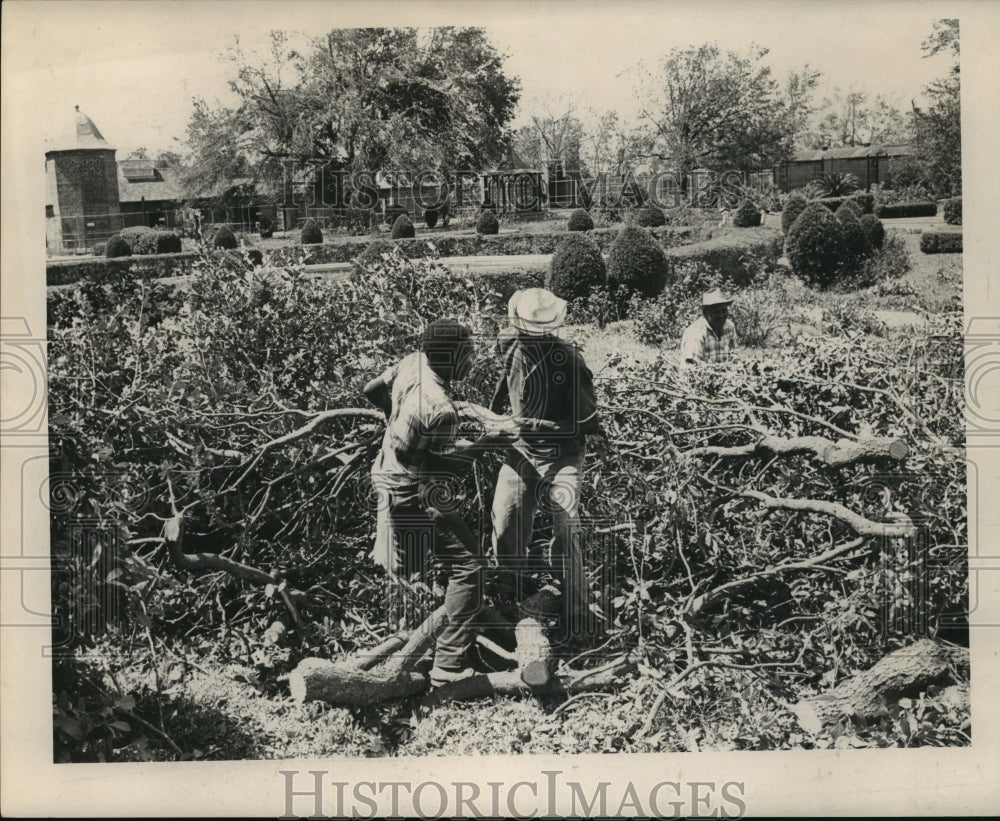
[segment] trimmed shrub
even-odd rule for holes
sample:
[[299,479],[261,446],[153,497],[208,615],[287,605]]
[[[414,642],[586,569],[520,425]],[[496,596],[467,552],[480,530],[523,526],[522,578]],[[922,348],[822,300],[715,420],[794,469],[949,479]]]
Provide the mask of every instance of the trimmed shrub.
[[937,214],[937,204],[934,202],[917,202],[915,203],[904,203],[889,205],[880,205],[875,208],[874,214],[881,219],[934,216]]
[[303,225],[300,234],[300,244],[321,244],[323,240],[322,232],[316,220],[312,218],[307,218]]
[[274,225],[271,219],[263,215],[258,222],[258,227],[260,238],[272,238],[274,230]]
[[834,212],[835,216],[843,222],[848,222],[852,219],[857,220],[863,215],[863,211],[861,207],[856,201],[846,200]]
[[843,205],[834,216],[840,222],[844,230],[845,251],[842,263],[845,271],[852,271],[857,267],[857,263],[865,256],[867,245],[864,231],[861,226],[859,220],[850,208],[845,209]]
[[132,252],[128,242],[119,234],[115,234],[108,239],[105,248],[105,256],[108,258],[131,256]]
[[477,233],[483,235],[495,235],[499,233],[499,223],[496,216],[493,211],[489,209],[485,209],[480,215],[477,221],[476,228]]
[[431,229],[435,227],[438,221],[439,213],[437,209],[434,208],[424,209],[423,218],[426,226]]
[[[752,284],[760,274],[775,266],[782,251],[782,236],[777,230],[765,228],[755,232],[734,232],[702,242],[671,248],[665,252],[670,268],[669,280],[672,288],[698,293],[711,287],[742,288]],[[712,271],[718,278],[716,282],[693,282],[688,285],[682,285],[685,267],[692,265],[700,265]]]
[[407,239],[415,237],[415,229],[408,216],[404,213],[399,215],[396,220],[392,225],[391,234],[392,239]]
[[798,217],[807,207],[809,203],[805,197],[797,194],[793,194],[788,199],[782,211],[782,216],[781,225],[783,234],[787,234],[792,225]]
[[234,249],[238,247],[238,243],[235,234],[226,226],[222,226],[213,234],[210,247],[224,249]]
[[583,209],[576,209],[571,214],[568,221],[568,231],[583,232],[588,231],[594,228],[594,223],[589,213]]
[[867,213],[872,213],[875,206],[875,201],[874,194],[865,192],[859,192],[849,196],[818,198],[811,201],[825,206],[835,213],[845,202],[849,202],[859,207],[862,214]]
[[954,225],[962,225],[962,197],[958,196],[946,200],[943,209],[944,220],[947,224]]
[[582,233],[573,233],[562,240],[552,257],[548,274],[546,278],[546,287],[558,296],[568,301],[588,296],[593,290],[604,287],[607,282],[607,269],[599,248],[594,240]]
[[182,251],[181,238],[176,232],[155,229],[143,226],[134,226],[122,230],[120,235],[128,244],[133,255],[139,255],[169,253],[178,253]]
[[963,253],[963,237],[962,232],[954,231],[941,231],[939,232],[922,232],[920,240],[920,250],[925,254],[942,253]]
[[669,266],[663,249],[645,229],[627,224],[618,234],[611,246],[607,264],[607,274],[609,290],[625,299],[634,291],[647,298],[655,297],[665,289],[669,274]]
[[736,210],[733,214],[732,223],[735,227],[757,227],[761,225],[762,215],[759,209],[747,198]]
[[870,253],[883,247],[885,236],[885,230],[880,220],[872,214],[863,214],[858,221],[865,239],[866,252]]
[[352,272],[355,277],[360,273],[361,269],[365,269],[376,263],[380,263],[384,254],[393,255],[397,246],[392,242],[386,239],[380,238],[372,241],[357,256],[352,267]]
[[789,229],[786,241],[787,253],[793,272],[807,284],[826,288],[835,283],[845,264],[855,260],[849,260],[848,239],[844,226],[825,206],[813,203],[802,212]]
[[666,217],[662,209],[654,206],[645,206],[637,210],[635,219],[637,226],[650,228],[662,226],[666,224]]

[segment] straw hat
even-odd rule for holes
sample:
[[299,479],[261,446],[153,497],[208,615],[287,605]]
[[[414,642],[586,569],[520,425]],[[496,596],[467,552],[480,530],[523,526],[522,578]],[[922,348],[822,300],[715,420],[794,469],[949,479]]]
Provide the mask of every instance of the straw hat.
[[717,305],[727,305],[732,304],[733,300],[725,294],[718,288],[703,294],[702,303],[702,307],[707,307]]
[[567,302],[544,288],[532,288],[517,291],[508,303],[508,310],[511,322],[516,328],[526,333],[541,335],[552,331],[564,325]]

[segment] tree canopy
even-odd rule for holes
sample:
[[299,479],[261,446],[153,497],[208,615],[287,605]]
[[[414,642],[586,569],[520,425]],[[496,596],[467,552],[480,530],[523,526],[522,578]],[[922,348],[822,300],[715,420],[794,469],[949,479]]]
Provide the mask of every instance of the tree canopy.
[[754,45],[746,55],[723,51],[714,43],[694,48],[674,49],[662,60],[659,73],[653,76],[649,88],[636,90],[643,105],[641,116],[650,129],[654,153],[683,174],[698,166],[716,170],[750,170],[771,166],[791,153],[794,136],[817,76],[807,72],[797,78],[798,82],[783,89],[763,60],[768,50]]
[[961,193],[962,184],[961,161],[961,120],[959,47],[959,24],[957,19],[943,19],[936,22],[932,33],[922,45],[925,57],[931,57],[944,51],[951,54],[953,61],[945,77],[931,84],[923,90],[931,102],[924,107],[913,106],[914,145],[918,161],[922,165],[926,179],[939,194]]
[[229,85],[239,101],[235,106],[213,105],[198,99],[187,132],[193,163],[189,177],[205,190],[244,176],[255,179],[262,188],[276,190],[282,181],[284,158],[322,165],[328,171],[436,170],[447,171],[481,168],[497,161],[503,154],[519,93],[519,80],[505,74],[503,60],[482,29],[445,27],[428,29],[336,29],[295,49],[284,32],[272,32],[269,58],[253,59],[236,46],[230,54],[236,72]]

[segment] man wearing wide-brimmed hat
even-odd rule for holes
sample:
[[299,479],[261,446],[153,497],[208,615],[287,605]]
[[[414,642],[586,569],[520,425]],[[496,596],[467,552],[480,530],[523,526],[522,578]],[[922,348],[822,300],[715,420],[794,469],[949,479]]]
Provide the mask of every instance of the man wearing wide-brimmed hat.
[[734,301],[719,289],[714,289],[702,295],[702,316],[690,324],[684,332],[681,344],[681,368],[690,368],[701,364],[722,362],[730,359],[735,348],[735,325],[728,315],[729,307]]
[[513,596],[519,570],[526,569],[536,510],[540,502],[553,513],[552,559],[563,575],[564,630],[580,632],[582,620],[587,618],[589,600],[580,543],[572,538],[577,522],[587,434],[603,435],[599,422],[592,375],[576,345],[564,341],[555,334],[565,323],[566,302],[544,288],[533,288],[517,291],[508,304],[510,326],[499,333],[497,348],[504,368],[490,407],[497,414],[509,397],[512,416],[535,418],[553,423],[552,429],[522,429],[509,451],[498,477],[492,512],[494,545],[503,571],[501,596]]

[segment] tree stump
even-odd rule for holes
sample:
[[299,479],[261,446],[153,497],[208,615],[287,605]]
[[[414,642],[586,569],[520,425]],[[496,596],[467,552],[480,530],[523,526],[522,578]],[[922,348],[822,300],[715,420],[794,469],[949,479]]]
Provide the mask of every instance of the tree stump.
[[558,619],[560,599],[558,592],[548,586],[543,588],[523,601],[521,608],[522,617],[515,628],[516,646],[515,652],[521,681],[532,688],[544,687],[551,679],[555,661],[553,657],[552,648],[548,635],[549,625]]
[[814,733],[846,716],[859,718],[866,721],[885,713],[887,701],[917,691],[942,678],[954,662],[962,663],[967,651],[950,649],[927,638],[919,640],[908,647],[897,650],[880,660],[870,669],[845,680],[829,692],[790,706],[803,728]]

